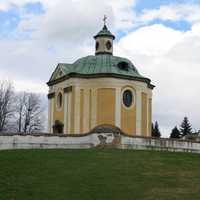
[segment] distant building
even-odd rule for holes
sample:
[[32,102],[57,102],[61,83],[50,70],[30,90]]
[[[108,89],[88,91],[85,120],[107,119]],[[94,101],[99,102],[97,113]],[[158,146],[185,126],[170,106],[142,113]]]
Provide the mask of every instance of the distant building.
[[48,120],[49,132],[53,133],[76,134],[86,133],[98,125],[113,125],[118,127],[124,132],[131,135],[151,136],[152,114],[152,91],[155,86],[151,84],[151,80],[141,75],[131,61],[125,58],[113,56],[113,42],[115,37],[108,29],[105,22],[103,29],[98,34],[94,36],[96,48],[95,55],[91,55],[79,59],[72,64],[59,64],[53,73],[48,83],[49,89],[48,100],[49,98],[49,109]]

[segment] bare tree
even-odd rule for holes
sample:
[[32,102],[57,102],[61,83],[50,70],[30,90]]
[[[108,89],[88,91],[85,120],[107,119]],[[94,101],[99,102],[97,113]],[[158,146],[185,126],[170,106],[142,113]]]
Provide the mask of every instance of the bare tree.
[[5,131],[9,130],[8,129],[9,120],[10,120],[14,112],[13,106],[14,98],[14,90],[12,84],[8,81],[0,81],[0,132]]
[[42,108],[42,102],[39,95],[32,93],[15,93],[14,90],[13,85],[8,81],[0,81],[0,132],[21,132],[28,133],[39,132],[44,130],[44,124],[46,121],[46,119],[44,115],[44,108]]
[[25,93],[25,92],[22,94],[18,94],[17,101],[16,110],[17,126],[17,130],[18,132],[31,133],[35,132],[42,131],[44,127],[44,116],[43,114],[44,110],[41,103],[40,96],[36,94],[30,93]]

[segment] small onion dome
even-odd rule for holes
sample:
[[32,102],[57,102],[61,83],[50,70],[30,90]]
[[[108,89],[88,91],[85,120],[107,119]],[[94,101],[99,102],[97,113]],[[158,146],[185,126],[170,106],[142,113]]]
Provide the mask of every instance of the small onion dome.
[[115,37],[108,29],[106,25],[104,25],[103,29],[96,35],[94,37],[95,39],[99,37],[108,37],[113,39],[114,41]]

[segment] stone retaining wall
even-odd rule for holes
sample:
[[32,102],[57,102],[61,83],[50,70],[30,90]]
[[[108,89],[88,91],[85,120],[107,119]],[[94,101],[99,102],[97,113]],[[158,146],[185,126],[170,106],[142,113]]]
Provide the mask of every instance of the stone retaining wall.
[[183,140],[161,139],[130,136],[125,135],[120,133],[89,133],[91,134],[79,135],[68,135],[36,134],[32,135],[14,134],[0,134],[0,150],[15,149],[86,149],[95,147],[98,148],[108,148],[131,149],[139,149],[143,150],[147,149],[152,150],[159,150],[181,152],[187,152],[200,153],[200,142],[195,142]]

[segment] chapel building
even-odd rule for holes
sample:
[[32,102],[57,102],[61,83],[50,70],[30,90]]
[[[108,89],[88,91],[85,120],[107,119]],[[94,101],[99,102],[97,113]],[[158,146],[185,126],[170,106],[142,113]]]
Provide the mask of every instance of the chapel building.
[[99,125],[110,125],[118,127],[125,133],[129,135],[147,136],[151,136],[152,118],[152,91],[154,87],[151,83],[150,79],[145,77],[140,74],[132,62],[126,58],[115,56],[113,54],[113,43],[115,36],[110,32],[105,23],[103,28],[98,34],[94,36],[95,42],[95,55],[90,55],[79,59],[71,64],[60,63],[53,73],[48,83],[49,89],[48,100],[49,98],[48,113],[48,131],[51,133],[78,134],[82,134],[87,133]]

